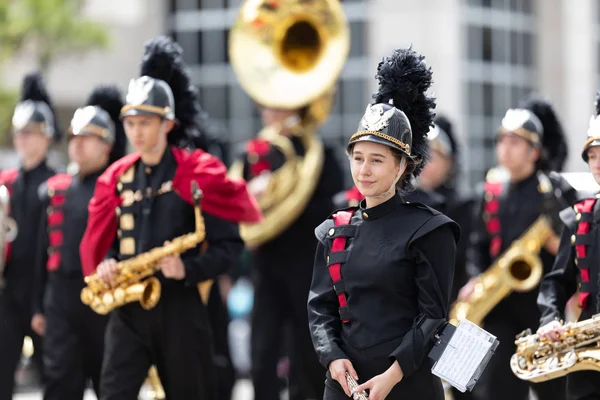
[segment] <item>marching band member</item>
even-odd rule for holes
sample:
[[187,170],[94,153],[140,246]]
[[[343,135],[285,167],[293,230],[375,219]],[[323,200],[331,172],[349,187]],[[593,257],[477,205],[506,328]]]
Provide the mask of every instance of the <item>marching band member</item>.
[[346,372],[363,382],[355,391],[370,390],[369,400],[418,398],[429,399],[444,399],[441,380],[431,374],[427,356],[437,330],[445,324],[448,312],[456,245],[459,234],[459,227],[446,216],[422,204],[405,202],[399,194],[408,189],[413,178],[418,176],[427,160],[427,133],[432,123],[435,100],[425,94],[432,81],[432,71],[425,64],[423,57],[409,49],[396,51],[380,63],[378,68],[379,90],[374,97],[376,103],[369,105],[347,147],[354,183],[365,197],[359,206],[339,211],[320,225],[315,231],[319,244],[316,252],[311,290],[308,301],[309,325],[314,347],[322,364],[328,368],[324,396],[325,400],[347,399],[351,394],[345,376]]
[[[582,309],[578,320],[585,320],[600,312],[600,301],[598,283],[599,270],[597,261],[599,256],[598,251],[597,221],[600,214],[596,196],[581,201],[561,212],[560,216],[564,224],[560,240],[559,250],[551,272],[543,277],[537,302],[541,312],[539,334],[556,341],[563,330],[561,321],[565,319],[564,311],[570,297],[579,291],[578,305]],[[595,105],[597,115],[591,118],[586,140],[583,147],[582,158],[586,162],[595,181],[600,185],[600,112],[600,94],[598,92]],[[600,398],[600,384],[596,371],[580,371],[567,374],[567,399],[572,400],[588,400]]]
[[[562,204],[572,204],[575,200],[573,189],[557,175],[549,172],[561,170],[567,154],[566,144],[561,125],[550,103],[543,99],[532,96],[522,108],[508,109],[497,134],[496,151],[498,162],[508,173],[508,180],[488,178],[482,198],[475,210],[477,215],[473,223],[468,254],[468,272],[473,278],[460,290],[459,299],[467,299],[472,294],[477,277],[483,272],[544,213],[552,219],[557,217]],[[479,384],[474,391],[474,396],[483,400],[506,399],[528,399],[530,384],[517,378],[511,371],[510,359],[514,351],[515,336],[527,328],[535,328],[539,319],[539,312],[535,301],[537,290],[526,292],[513,292],[501,301],[484,319],[484,328],[497,337],[500,343]],[[541,399],[564,399],[564,383],[562,379],[531,386]],[[545,243],[540,255],[545,273],[550,270],[558,247],[558,238],[553,232]]]
[[94,191],[96,180],[109,164],[124,156],[126,139],[118,116],[123,105],[118,87],[102,86],[92,91],[86,106],[76,110],[68,134],[68,150],[70,162],[76,167],[76,174],[59,174],[52,177],[41,187],[40,196],[47,211],[47,218],[42,218],[39,230],[38,253],[34,285],[32,329],[44,338],[44,362],[46,379],[43,399],[83,399],[88,377],[92,380],[96,394],[100,399],[99,382],[104,344],[104,334],[107,318],[95,313],[81,302],[80,293],[84,285],[79,249],[81,238],[85,230],[88,216],[87,207]]
[[83,272],[86,276],[96,271],[106,282],[114,279],[117,263],[161,246],[167,241],[195,230],[191,185],[195,182],[203,192],[202,206],[208,246],[202,253],[199,247],[181,254],[165,257],[159,263],[161,270],[157,275],[162,285],[162,294],[155,308],[145,311],[138,302],[127,304],[110,313],[105,338],[105,347],[100,389],[104,400],[136,398],[150,365],[155,364],[168,399],[215,399],[216,382],[212,357],[211,330],[197,284],[222,274],[235,263],[243,248],[238,227],[240,221],[257,222],[261,216],[254,198],[247,192],[245,182],[226,179],[226,168],[218,159],[201,150],[190,151],[197,133],[195,96],[182,67],[182,48],[164,36],[147,42],[142,65],[142,77],[131,80],[125,104],[120,113],[127,137],[135,152],[113,163],[98,179],[93,197],[90,202],[88,224],[80,246]]
[[[466,253],[472,217],[473,199],[459,192],[459,169],[460,149],[453,130],[453,125],[446,117],[439,115],[434,119],[434,126],[428,133],[429,153],[429,159],[418,179],[418,184],[421,189],[435,193],[443,198],[443,207],[439,210],[458,223],[461,229],[461,237],[458,243],[456,261],[451,300],[454,301],[458,295],[458,290],[469,280],[466,271]],[[436,208],[433,204],[425,203],[431,207]]]
[[[253,251],[253,276],[255,283],[254,305],[252,315],[252,337],[251,341],[252,361],[252,375],[256,399],[278,400],[280,387],[276,370],[282,344],[288,351],[291,373],[290,384],[290,400],[302,400],[320,395],[323,390],[323,371],[313,351],[309,334],[307,330],[306,300],[311,281],[313,257],[317,244],[313,234],[314,227],[331,212],[333,194],[341,190],[343,181],[342,170],[331,147],[325,146],[323,170],[312,198],[289,228],[273,239],[261,245]],[[261,113],[264,126],[283,125],[280,135],[288,135],[300,155],[303,151],[298,132],[286,127],[290,120],[299,121],[294,126],[301,129],[303,119],[307,118],[308,108],[300,110],[280,110],[262,106]],[[255,168],[264,160],[268,160],[271,171],[276,171],[282,166],[284,159],[277,147],[273,146],[258,161],[250,162],[251,155],[247,156],[245,175],[252,189],[263,173]],[[291,323],[291,329],[287,330],[282,327]],[[286,332],[290,332],[290,341],[286,340]]]
[[0,399],[12,399],[15,372],[21,355],[25,335],[32,337],[35,350],[34,361],[41,371],[42,367],[42,347],[40,337],[31,329],[32,313],[31,307],[32,289],[31,281],[34,274],[35,254],[33,250],[37,244],[39,221],[43,218],[45,210],[38,196],[39,186],[55,173],[46,163],[48,148],[53,140],[59,141],[60,136],[51,102],[41,76],[37,74],[30,74],[24,79],[20,103],[16,106],[12,121],[14,147],[20,158],[21,166],[17,169],[8,169],[0,172],[0,183],[7,186],[11,195],[11,213],[18,227],[18,234],[15,240],[10,244],[6,253],[5,290],[0,296]]

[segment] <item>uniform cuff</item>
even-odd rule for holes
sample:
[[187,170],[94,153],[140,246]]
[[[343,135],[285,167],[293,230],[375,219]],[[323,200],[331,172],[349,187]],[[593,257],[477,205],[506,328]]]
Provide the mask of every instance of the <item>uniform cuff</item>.
[[185,270],[185,284],[188,286],[195,286],[200,282],[206,279],[203,274],[195,263],[192,260],[188,259],[186,260],[182,260]]
[[330,363],[338,359],[348,359],[348,357],[338,346],[334,346],[327,354],[319,357],[319,360],[322,365],[327,369],[328,369]]

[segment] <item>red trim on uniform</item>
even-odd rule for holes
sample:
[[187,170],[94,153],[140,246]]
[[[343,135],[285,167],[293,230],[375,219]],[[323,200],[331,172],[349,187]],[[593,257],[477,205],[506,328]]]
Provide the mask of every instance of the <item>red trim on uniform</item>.
[[254,138],[256,139],[250,140],[246,143],[246,152],[251,160],[252,158],[254,162],[249,162],[250,175],[253,177],[260,175],[263,171],[272,171],[272,166],[268,158],[271,148],[270,142],[264,139]]
[[47,226],[49,230],[48,237],[49,248],[50,252],[46,264],[47,271],[55,271],[60,267],[61,261],[61,255],[60,248],[63,243],[63,236],[64,212],[63,208],[66,198],[66,192],[71,184],[72,180],[72,176],[68,174],[58,174],[48,179],[46,183],[49,195],[49,206],[47,216]]
[[[575,204],[575,210],[579,213],[592,213],[597,199],[593,198],[591,199],[587,199]],[[576,235],[585,235],[589,234],[590,228],[590,223],[581,221],[577,225]],[[575,244],[575,250],[577,259],[584,259],[587,255],[587,247],[583,244]],[[586,308],[587,304],[587,300],[590,294],[589,292],[580,292],[578,304],[581,308]],[[589,269],[579,267],[580,275],[581,282],[589,282],[590,278]]]
[[501,232],[501,223],[498,214],[500,206],[499,198],[502,193],[504,185],[503,182],[489,182],[485,181],[485,192],[483,210],[489,219],[486,222],[486,230],[491,237],[489,251],[491,257],[494,258],[500,253],[502,246],[502,242],[500,234]]
[[[193,204],[191,188],[193,182],[197,183],[203,194],[201,205],[202,210],[217,217],[233,222],[258,222],[262,220],[260,209],[254,197],[248,193],[245,180],[228,179],[226,166],[217,158],[201,150],[190,151],[175,147],[168,147],[175,159],[177,166],[172,182],[173,191],[187,203]],[[83,272],[85,276],[91,275],[105,256],[113,243],[117,232],[118,223],[115,211],[122,203],[116,189],[119,178],[125,171],[139,160],[141,154],[135,153],[126,156],[112,164],[97,180],[94,195],[88,206],[89,213],[87,226],[80,245],[80,250]]]
[[[7,187],[9,194],[12,199],[13,191],[13,185],[15,181],[18,176],[19,170],[15,168],[11,168],[6,170],[0,171],[0,185],[4,185]],[[5,262],[8,263],[12,252],[12,244],[13,243],[9,242],[5,244]]]
[[[346,211],[340,211],[333,215],[333,217],[335,226],[346,225],[350,223],[352,212]],[[331,264],[328,269],[334,285],[342,279],[341,274],[341,264]],[[346,241],[347,237],[336,237],[333,241],[331,251],[331,253],[342,251],[345,249]],[[338,301],[341,307],[346,307],[347,303],[345,293],[340,293],[338,296]],[[349,320],[342,320],[343,324],[349,322]]]
[[348,205],[354,202],[358,202],[362,201],[365,197],[363,195],[356,186],[353,186],[353,187],[345,192],[346,200],[348,201]]

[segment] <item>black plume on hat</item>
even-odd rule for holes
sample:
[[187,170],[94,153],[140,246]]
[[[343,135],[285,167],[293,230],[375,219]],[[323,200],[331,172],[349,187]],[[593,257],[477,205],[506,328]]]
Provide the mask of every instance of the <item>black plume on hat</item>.
[[110,164],[125,155],[127,142],[123,126],[119,116],[124,103],[123,102],[121,93],[118,87],[114,85],[102,85],[95,88],[89,96],[86,104],[89,106],[98,106],[108,113],[114,125],[115,131],[115,137],[109,159]]
[[540,158],[539,165],[539,169],[547,171],[562,171],[568,154],[568,146],[565,137],[564,131],[552,104],[548,99],[532,93],[530,96],[526,98],[521,107],[530,111],[537,116],[543,126],[542,145],[543,152]]
[[379,65],[376,77],[379,81],[379,89],[373,96],[376,103],[387,103],[392,100],[394,106],[405,113],[411,125],[412,135],[411,155],[420,161],[413,172],[414,177],[418,176],[427,160],[428,145],[427,140],[427,133],[432,125],[435,114],[432,110],[436,107],[435,98],[427,96],[426,92],[432,84],[432,69],[425,64],[423,56],[410,49],[395,50],[391,56],[385,57]]
[[54,127],[54,140],[58,142],[62,136],[62,131],[61,131],[56,117],[56,113],[53,107],[52,102],[46,88],[43,77],[39,72],[28,73],[23,80],[20,95],[20,103],[28,100],[32,101],[45,103],[49,108],[52,114]]
[[196,88],[191,84],[189,74],[184,64],[182,47],[170,38],[165,36],[159,36],[145,43],[145,51],[141,66],[141,76],[147,76],[165,81],[170,86],[173,93],[175,104],[175,116],[178,121],[177,126],[167,136],[169,143],[181,147],[189,147],[206,149],[205,137],[202,127],[201,109],[198,103],[198,96]]

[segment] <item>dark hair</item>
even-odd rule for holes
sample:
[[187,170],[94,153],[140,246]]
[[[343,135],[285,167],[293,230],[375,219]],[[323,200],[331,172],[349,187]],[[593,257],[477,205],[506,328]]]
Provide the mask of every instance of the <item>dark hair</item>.
[[[395,160],[401,165],[403,157],[406,161],[406,166],[405,170],[395,186],[396,192],[400,194],[405,194],[414,190],[414,187],[412,183],[413,179],[413,173],[417,167],[421,164],[421,161],[413,157],[409,156],[402,152],[389,146],[385,146],[389,148]],[[347,147],[346,152],[349,157],[352,155],[353,148],[356,143],[352,143]]]

